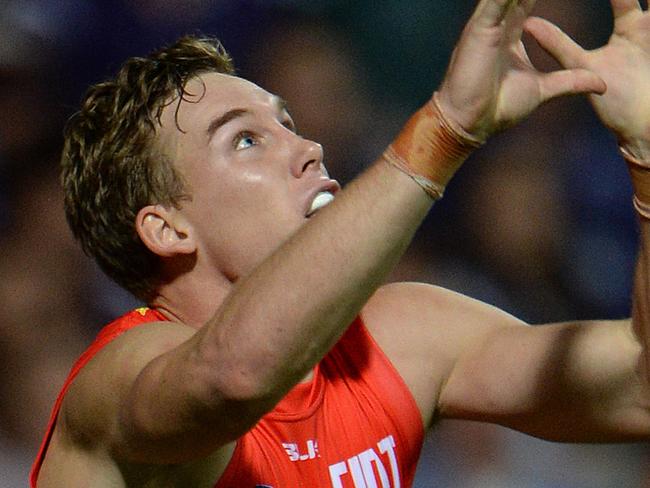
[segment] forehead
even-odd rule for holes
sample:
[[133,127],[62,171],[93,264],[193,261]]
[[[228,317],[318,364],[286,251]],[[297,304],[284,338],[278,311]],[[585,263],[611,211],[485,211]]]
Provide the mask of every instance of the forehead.
[[192,78],[185,84],[185,93],[179,103],[179,96],[174,96],[164,108],[161,115],[162,135],[170,135],[168,131],[180,132],[179,128],[184,132],[192,132],[196,130],[203,130],[213,117],[234,109],[241,109],[256,112],[267,110],[276,112],[284,108],[281,99],[248,80],[230,75],[218,73],[205,73]]

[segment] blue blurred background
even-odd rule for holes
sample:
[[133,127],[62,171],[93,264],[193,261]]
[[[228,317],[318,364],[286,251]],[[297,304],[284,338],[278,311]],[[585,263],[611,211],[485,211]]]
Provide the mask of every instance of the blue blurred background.
[[[189,32],[219,37],[234,57],[239,73],[285,98],[302,134],[323,144],[330,173],[345,184],[380,154],[412,111],[427,100],[440,81],[452,49],[475,3],[469,0],[133,0],[0,0],[0,347],[0,488],[22,486],[44,429],[52,402],[73,360],[103,324],[137,303],[103,276],[75,245],[65,223],[57,174],[63,123],[73,112],[87,86],[113,74],[126,57],[144,54]],[[440,203],[436,204],[391,280],[414,280],[435,283],[488,301],[532,323],[589,318],[619,318],[629,315],[631,284],[637,237],[625,167],[617,154],[615,141],[598,123],[585,99],[575,98],[548,103],[521,125],[493,139],[467,162]],[[416,487],[649,488],[648,445],[591,446],[550,444],[500,428],[471,423],[442,422],[428,437],[418,472]],[[611,27],[609,3],[604,0],[539,0],[535,13],[556,22],[585,47],[594,48],[607,41]],[[542,71],[556,68],[554,61],[527,39],[530,56]]]

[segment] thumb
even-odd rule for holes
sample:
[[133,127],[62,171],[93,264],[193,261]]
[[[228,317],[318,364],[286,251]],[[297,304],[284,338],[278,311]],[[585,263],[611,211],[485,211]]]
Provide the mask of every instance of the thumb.
[[585,69],[567,69],[540,75],[539,82],[541,97],[541,101],[545,102],[553,98],[565,95],[581,94],[585,93],[596,94],[602,94],[606,91],[607,86],[603,79],[593,72]]

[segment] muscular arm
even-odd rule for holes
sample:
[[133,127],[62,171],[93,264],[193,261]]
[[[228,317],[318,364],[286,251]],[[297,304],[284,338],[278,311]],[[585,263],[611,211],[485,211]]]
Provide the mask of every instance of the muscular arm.
[[650,437],[650,390],[638,368],[644,350],[633,332],[630,320],[575,322],[530,326],[494,307],[451,291],[423,284],[401,283],[383,287],[372,297],[362,315],[370,331],[393,362],[413,393],[426,426],[441,418],[465,419],[496,423],[549,440],[580,442],[640,440]]
[[580,442],[612,442],[626,440],[647,440],[650,435],[650,389],[638,370],[642,349],[632,331],[630,321],[612,322],[565,323],[526,327],[506,325],[488,334],[470,349],[460,355],[441,395],[439,404],[440,416],[495,422],[549,440]]

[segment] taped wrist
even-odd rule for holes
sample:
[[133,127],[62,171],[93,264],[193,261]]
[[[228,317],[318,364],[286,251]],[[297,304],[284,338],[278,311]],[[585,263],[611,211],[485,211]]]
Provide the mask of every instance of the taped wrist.
[[638,159],[623,147],[619,147],[620,151],[626,161],[630,175],[632,184],[634,191],[633,204],[638,214],[647,219],[650,219],[650,161]]
[[430,100],[410,118],[400,133],[383,154],[384,160],[408,175],[423,188],[425,192],[435,200],[442,198],[446,185],[467,157],[483,143],[445,116],[438,101],[437,91]]

